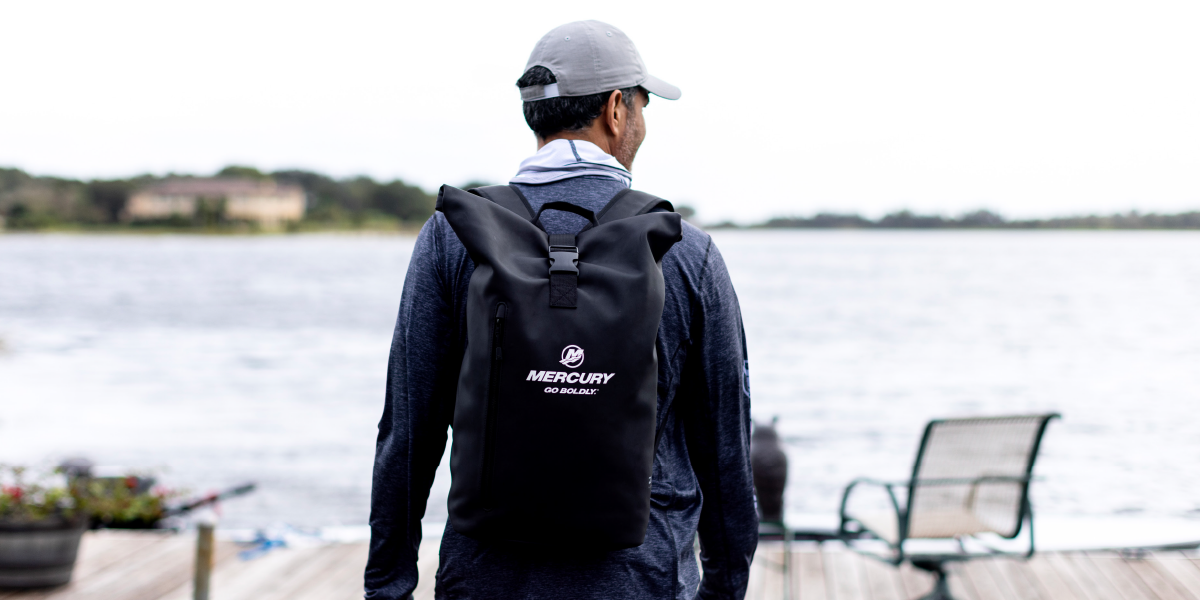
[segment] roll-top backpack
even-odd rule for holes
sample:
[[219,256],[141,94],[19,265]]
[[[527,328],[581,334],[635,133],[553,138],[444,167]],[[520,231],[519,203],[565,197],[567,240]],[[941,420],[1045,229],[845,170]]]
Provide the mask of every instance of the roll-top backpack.
[[[657,334],[666,295],[660,259],[681,237],[680,217],[666,201],[632,190],[621,191],[597,214],[569,203],[549,202],[535,213],[516,188],[495,185],[467,192],[443,185],[436,203],[474,262],[466,306],[467,345],[460,371],[452,421],[450,522],[457,532],[480,540],[518,542],[596,550],[613,550],[638,546],[644,541],[650,512],[650,486],[657,435]],[[547,234],[539,223],[542,210],[572,211],[590,223],[576,235]]]

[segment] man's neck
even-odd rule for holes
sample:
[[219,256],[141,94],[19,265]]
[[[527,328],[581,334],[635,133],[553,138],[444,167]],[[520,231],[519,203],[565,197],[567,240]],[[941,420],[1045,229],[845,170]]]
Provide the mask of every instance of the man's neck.
[[590,142],[607,154],[614,155],[615,145],[615,139],[605,134],[596,122],[590,127],[583,130],[570,132],[566,131],[560,132],[544,138],[537,138],[539,150],[547,144],[552,141],[560,139]]

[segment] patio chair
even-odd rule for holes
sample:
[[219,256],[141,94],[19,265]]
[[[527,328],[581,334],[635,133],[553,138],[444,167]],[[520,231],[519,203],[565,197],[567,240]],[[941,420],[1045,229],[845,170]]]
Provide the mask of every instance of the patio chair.
[[[864,532],[886,542],[891,556],[868,552],[864,553],[898,566],[905,561],[936,576],[935,588],[923,600],[951,600],[947,584],[945,563],[983,556],[1012,555],[1031,557],[1034,552],[1033,515],[1028,496],[1032,470],[1046,426],[1058,414],[933,420],[926,427],[909,481],[887,482],[863,478],[855,480],[845,488],[841,504],[839,534],[853,547],[851,540]],[[1028,528],[1028,550],[1018,554],[1001,552],[983,544],[988,553],[969,553],[962,540],[989,532],[1013,540],[1020,532],[1024,523]],[[891,509],[877,514],[854,514],[847,509],[852,492],[866,485],[881,487],[887,494]],[[949,539],[958,541],[957,552],[906,554],[905,542],[919,539]],[[904,505],[898,497],[897,488],[907,491]]]

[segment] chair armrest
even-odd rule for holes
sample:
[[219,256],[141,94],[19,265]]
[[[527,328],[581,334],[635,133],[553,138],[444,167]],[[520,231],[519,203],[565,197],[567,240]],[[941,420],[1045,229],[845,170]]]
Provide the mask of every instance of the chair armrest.
[[973,478],[922,479],[913,481],[912,484],[916,486],[966,485],[977,485],[983,483],[995,482],[1022,483],[1030,482],[1032,478],[1028,476],[981,476]]
[[846,525],[853,519],[845,512],[851,492],[859,485],[871,485],[884,488],[887,492],[893,508],[895,510],[898,522],[902,524],[900,528],[903,532],[903,522],[904,514],[900,507],[894,489],[898,487],[908,487],[909,482],[892,482],[868,478],[857,478],[849,483],[844,490],[839,509],[840,524],[839,529],[839,535],[847,535]]

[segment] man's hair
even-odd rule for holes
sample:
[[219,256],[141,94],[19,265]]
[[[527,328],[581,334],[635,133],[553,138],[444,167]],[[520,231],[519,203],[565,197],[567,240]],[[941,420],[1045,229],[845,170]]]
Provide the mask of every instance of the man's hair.
[[[526,122],[539,138],[545,138],[563,131],[578,131],[587,127],[600,115],[604,105],[612,91],[584,96],[566,97],[562,96],[533,101],[523,102],[523,111]],[[534,66],[524,73],[517,83],[518,88],[556,83],[556,78],[550,70],[540,66]],[[621,89],[623,101],[629,109],[633,109],[639,86]]]

